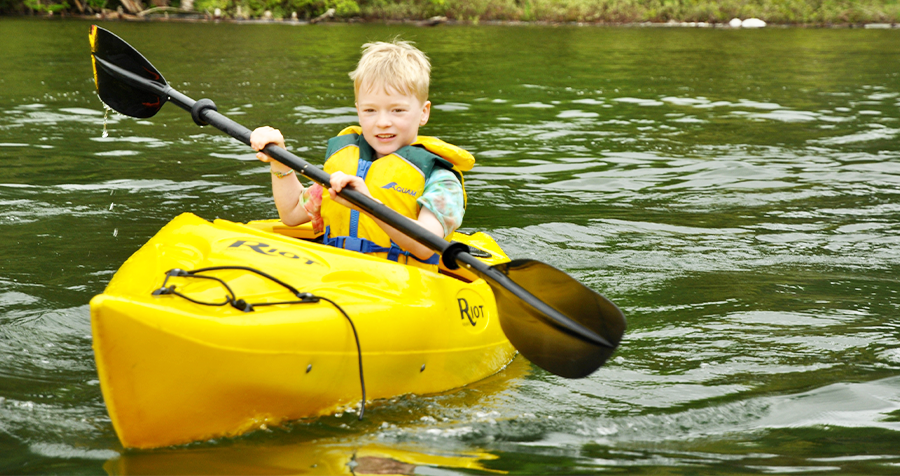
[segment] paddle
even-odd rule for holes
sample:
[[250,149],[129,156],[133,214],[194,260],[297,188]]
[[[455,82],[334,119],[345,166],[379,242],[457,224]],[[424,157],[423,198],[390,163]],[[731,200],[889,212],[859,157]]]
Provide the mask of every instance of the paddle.
[[[583,378],[604,364],[618,345],[626,327],[624,315],[613,303],[560,270],[536,260],[517,260],[490,267],[469,254],[467,245],[450,243],[422,228],[393,210],[352,189],[343,189],[340,195],[356,206],[440,254],[445,265],[452,270],[462,266],[484,279],[495,293],[501,327],[513,346],[529,360],[547,371],[566,378]],[[156,114],[166,102],[170,101],[190,113],[198,125],[211,125],[247,145],[252,131],[217,112],[215,104],[209,99],[194,100],[172,88],[157,70],[136,50],[111,32],[93,25],[89,34],[95,82],[100,98],[106,105],[122,114],[139,118],[148,118]],[[271,157],[324,187],[329,188],[329,174],[280,147],[270,144],[263,150]]]

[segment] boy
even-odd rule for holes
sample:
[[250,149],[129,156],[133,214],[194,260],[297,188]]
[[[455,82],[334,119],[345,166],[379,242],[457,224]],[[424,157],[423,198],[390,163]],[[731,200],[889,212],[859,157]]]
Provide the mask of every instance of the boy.
[[[315,229],[325,229],[322,243],[372,254],[403,263],[436,271],[439,257],[432,251],[383,222],[356,209],[336,194],[348,187],[381,202],[430,231],[447,239],[460,226],[465,210],[465,195],[461,172],[474,166],[474,158],[464,150],[431,137],[418,137],[418,129],[429,120],[431,105],[428,96],[430,64],[426,56],[408,42],[396,40],[390,43],[378,42],[363,45],[363,53],[356,70],[349,74],[354,83],[356,103],[360,126],[347,128],[329,141],[325,171],[331,174],[329,194],[323,194],[319,185],[304,189],[291,170],[259,151],[256,158],[271,164],[273,195],[281,220],[288,225],[297,225],[312,220]],[[252,147],[258,151],[270,143],[285,147],[281,132],[268,126],[253,130],[250,140]]]

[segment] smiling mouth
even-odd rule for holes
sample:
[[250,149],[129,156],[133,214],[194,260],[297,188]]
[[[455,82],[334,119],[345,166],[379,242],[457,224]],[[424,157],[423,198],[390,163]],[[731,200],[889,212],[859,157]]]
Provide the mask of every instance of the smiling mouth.
[[377,133],[376,138],[381,139],[391,139],[395,137],[397,135],[393,134],[378,134]]

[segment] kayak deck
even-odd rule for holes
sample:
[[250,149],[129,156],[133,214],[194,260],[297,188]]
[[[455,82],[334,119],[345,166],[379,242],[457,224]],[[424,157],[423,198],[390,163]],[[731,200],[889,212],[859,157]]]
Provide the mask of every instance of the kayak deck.
[[[501,330],[491,288],[480,279],[461,279],[293,238],[311,231],[289,227],[282,235],[273,221],[242,225],[221,220],[211,223],[186,213],[174,219],[123,264],[103,293],[91,300],[93,343],[104,398],[118,436],[125,447],[157,447],[238,434],[283,421],[328,414],[357,405],[361,398],[359,355],[353,326],[358,334],[367,400],[407,394],[430,394],[461,387],[489,376],[507,365],[516,354]],[[492,264],[509,260],[489,236],[479,233],[454,237],[486,251]],[[321,298],[304,302],[283,286],[241,267],[253,267],[301,292]],[[227,268],[198,273],[207,276],[166,276],[169,269],[195,270],[208,267]],[[231,299],[253,304],[250,313],[228,303]],[[179,294],[158,293],[165,283]]]

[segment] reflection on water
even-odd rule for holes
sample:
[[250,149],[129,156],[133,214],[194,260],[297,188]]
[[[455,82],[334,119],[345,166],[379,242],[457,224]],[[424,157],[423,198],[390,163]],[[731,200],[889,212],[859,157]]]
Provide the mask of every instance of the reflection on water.
[[[267,169],[241,144],[215,131],[197,128],[187,114],[175,107],[140,121],[105,112],[92,90],[84,22],[3,21],[11,46],[0,51],[0,231],[0,471],[5,472],[213,473],[394,472],[424,474],[491,472],[565,474],[623,467],[630,471],[741,472],[841,471],[862,474],[894,472],[900,463],[900,342],[898,334],[900,247],[900,75],[889,66],[900,60],[896,31],[814,30],[724,31],[547,27],[451,27],[435,29],[376,25],[287,26],[263,25],[107,24],[140,49],[180,91],[214,99],[222,112],[251,127],[270,123],[286,132],[291,150],[320,164],[327,138],[355,119],[347,73],[364,41],[400,35],[415,40],[434,60],[433,121],[423,130],[473,151],[480,162],[466,177],[470,200],[464,229],[488,231],[512,257],[540,259],[561,268],[622,306],[631,324],[621,347],[606,366],[588,379],[569,381],[533,369],[521,358],[493,379],[453,393],[374,402],[364,423],[339,415],[262,430],[243,437],[148,452],[125,452],[118,444],[100,395],[91,350],[88,299],[101,291],[120,264],[168,220],[184,211],[236,220],[274,217]],[[250,66],[259,57],[281,57],[280,68],[261,72]]]
[[150,453],[127,453],[110,460],[103,467],[109,475],[206,474],[234,475],[259,474],[283,475],[294,474],[331,475],[395,474],[400,475],[425,474],[432,467],[473,470],[483,473],[505,473],[487,468],[481,462],[497,459],[497,456],[487,453],[447,453],[427,447],[420,447],[401,444],[368,444],[363,446],[315,441],[296,445],[272,444],[260,446],[240,442],[233,445],[208,448],[162,450]]

